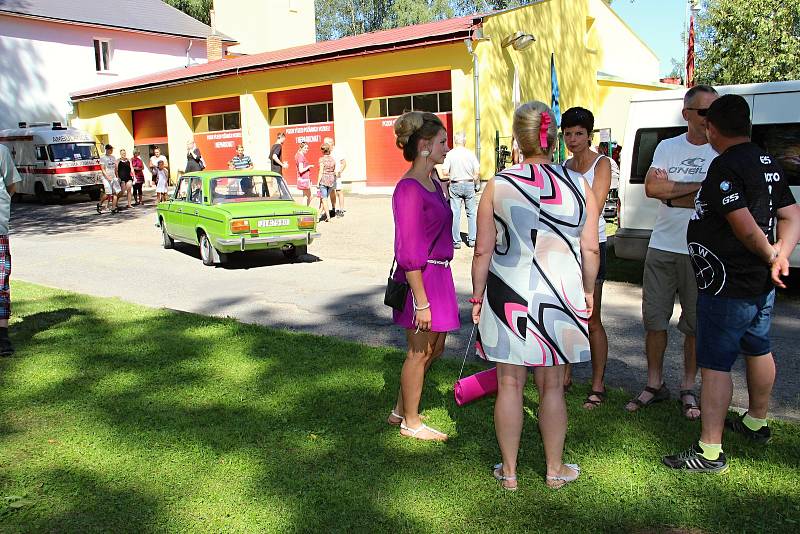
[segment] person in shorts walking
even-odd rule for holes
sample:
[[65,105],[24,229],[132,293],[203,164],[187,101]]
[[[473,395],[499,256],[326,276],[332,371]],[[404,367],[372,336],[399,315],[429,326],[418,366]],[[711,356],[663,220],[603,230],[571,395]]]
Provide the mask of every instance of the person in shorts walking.
[[648,197],[661,200],[649,244],[644,266],[642,313],[646,335],[645,346],[648,369],[647,385],[641,393],[626,404],[626,409],[632,412],[656,402],[670,399],[670,392],[663,380],[663,359],[667,344],[667,332],[674,305],[675,293],[679,296],[682,311],[677,327],[684,335],[684,370],[679,396],[685,418],[697,420],[701,416],[694,389],[696,375],[695,336],[696,316],[695,312],[697,288],[686,244],[686,229],[692,213],[692,209],[671,207],[672,200],[696,192],[705,177],[710,164],[717,154],[707,141],[705,130],[705,116],[701,115],[718,96],[711,86],[699,85],[688,90],[684,97],[682,114],[688,125],[687,133],[659,142],[645,180],[645,189]]
[[453,224],[452,229],[453,245],[455,249],[460,249],[462,240],[460,232],[461,210],[462,202],[465,207],[468,224],[467,245],[471,248],[475,246],[477,227],[476,219],[477,215],[476,186],[479,182],[479,163],[474,153],[465,147],[466,135],[462,132],[458,132],[453,136],[454,147],[446,156],[442,168],[449,178],[449,200],[451,209],[453,213]]
[[[773,157],[750,141],[750,109],[745,99],[738,95],[725,95],[716,100],[707,111],[708,140],[720,155],[712,164],[694,203],[696,211],[688,227],[687,240],[698,288],[697,315],[697,363],[701,370],[702,429],[699,440],[685,452],[662,458],[667,466],[692,472],[724,472],[729,467],[721,446],[724,427],[761,443],[769,441],[772,435],[766,421],[770,396],[776,373],[769,335],[776,286],[786,287],[781,277],[789,274],[789,258],[800,236],[800,209],[795,202],[782,169]],[[749,407],[744,416],[726,419],[733,389],[730,371],[740,352],[746,356]]]
[[104,201],[108,200],[108,206],[112,208],[112,213],[118,213],[118,198],[121,191],[121,186],[117,174],[117,161],[113,153],[113,146],[109,144],[105,144],[105,155],[100,158],[101,168],[103,175],[103,183],[104,191],[96,207],[97,212],[101,214]]
[[5,145],[0,145],[0,177],[2,177],[2,187],[0,187],[0,356],[11,356],[15,351],[10,341],[8,333],[8,325],[11,309],[10,286],[9,282],[11,270],[11,256],[9,238],[9,226],[11,199],[15,191],[16,184],[22,180],[14,163],[13,156]]

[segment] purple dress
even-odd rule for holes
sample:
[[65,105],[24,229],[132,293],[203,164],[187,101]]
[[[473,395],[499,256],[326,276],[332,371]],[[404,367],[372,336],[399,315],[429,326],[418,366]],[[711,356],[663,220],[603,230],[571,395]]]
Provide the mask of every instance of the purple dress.
[[[406,271],[422,270],[423,285],[431,307],[432,320],[431,331],[445,332],[460,329],[456,295],[451,270],[448,266],[428,262],[428,260],[451,261],[454,253],[451,233],[452,223],[452,211],[437,180],[433,180],[436,191],[430,192],[414,178],[404,178],[396,186],[392,201],[395,224],[395,244],[394,248],[397,268],[393,278],[398,281],[406,281]],[[410,290],[403,312],[393,311],[394,323],[406,329],[414,329],[414,309]]]

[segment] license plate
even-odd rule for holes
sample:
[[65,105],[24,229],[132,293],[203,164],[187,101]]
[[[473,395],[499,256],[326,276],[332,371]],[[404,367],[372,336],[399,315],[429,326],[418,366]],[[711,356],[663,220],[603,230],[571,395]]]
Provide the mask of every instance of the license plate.
[[289,219],[268,219],[264,220],[258,220],[258,227],[270,227],[287,226],[291,223]]
[[66,192],[71,192],[80,191],[82,187],[78,186],[72,186],[70,187],[65,187],[64,190]]

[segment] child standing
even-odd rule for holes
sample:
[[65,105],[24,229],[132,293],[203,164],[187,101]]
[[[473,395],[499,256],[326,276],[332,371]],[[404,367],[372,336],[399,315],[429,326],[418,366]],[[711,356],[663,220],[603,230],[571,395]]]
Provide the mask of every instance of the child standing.
[[167,200],[168,186],[169,183],[168,178],[168,173],[163,160],[159,160],[156,167],[157,187],[156,185],[157,202],[162,202]]

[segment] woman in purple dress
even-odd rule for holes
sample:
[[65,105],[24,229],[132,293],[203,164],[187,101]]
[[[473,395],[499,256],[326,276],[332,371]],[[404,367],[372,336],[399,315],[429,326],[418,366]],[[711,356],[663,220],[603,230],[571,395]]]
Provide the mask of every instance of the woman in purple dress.
[[394,311],[394,322],[406,330],[407,354],[401,373],[397,402],[387,421],[391,425],[399,426],[401,435],[418,439],[442,441],[447,439],[446,435],[422,423],[419,413],[419,406],[425,374],[432,362],[442,354],[447,331],[459,329],[458,308],[453,280],[449,265],[454,253],[450,229],[452,225],[452,213],[438,179],[433,178],[434,165],[442,163],[448,151],[446,130],[440,119],[432,113],[410,112],[398,117],[394,126],[397,146],[403,150],[404,159],[412,163],[410,168],[396,186],[392,202],[395,224],[395,241],[394,248],[397,267],[394,276],[395,280],[408,282],[410,288],[403,312]]

